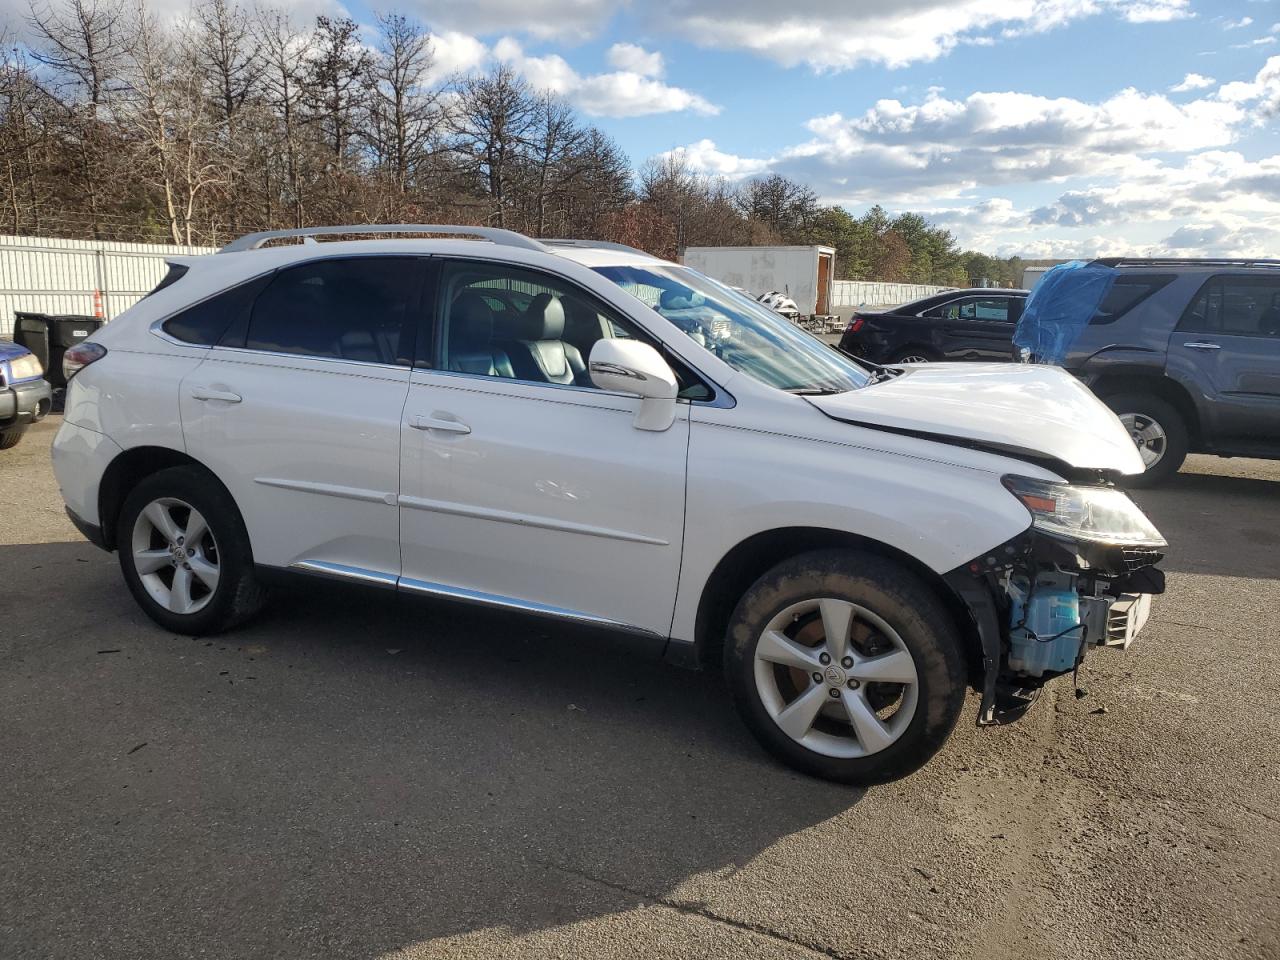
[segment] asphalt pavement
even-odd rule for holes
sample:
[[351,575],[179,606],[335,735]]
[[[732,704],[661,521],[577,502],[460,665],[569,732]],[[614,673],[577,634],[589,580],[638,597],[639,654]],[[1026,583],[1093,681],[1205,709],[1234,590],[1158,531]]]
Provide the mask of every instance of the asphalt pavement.
[[1094,651],[1081,674],[1082,696],[1059,680],[1020,724],[979,731],[972,697],[952,740],[928,767],[904,781],[863,792],[804,778],[770,761],[743,729],[718,678],[655,663],[598,634],[323,585],[278,593],[263,619],[234,634],[200,639],[164,633],[140,612],[122,584],[115,559],[84,542],[65,519],[47,457],[57,420],[50,419],[0,459],[0,958],[183,958],[657,957],[1268,958],[1280,956],[1280,464],[1193,457],[1172,484],[1136,497],[1169,539],[1169,590],[1129,652]]

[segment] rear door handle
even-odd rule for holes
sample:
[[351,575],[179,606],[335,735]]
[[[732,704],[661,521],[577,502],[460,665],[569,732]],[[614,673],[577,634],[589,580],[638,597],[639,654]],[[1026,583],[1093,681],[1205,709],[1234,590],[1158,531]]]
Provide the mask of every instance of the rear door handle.
[[1185,342],[1183,346],[1187,348],[1199,350],[1210,351],[1222,349],[1220,345],[1215,343],[1202,341]]
[[410,424],[413,428],[421,430],[432,430],[465,435],[471,433],[471,429],[467,424],[438,413],[430,416],[416,415],[411,418]]
[[201,401],[215,400],[230,403],[240,403],[243,397],[231,391],[214,389],[206,386],[192,386],[191,395],[193,399]]

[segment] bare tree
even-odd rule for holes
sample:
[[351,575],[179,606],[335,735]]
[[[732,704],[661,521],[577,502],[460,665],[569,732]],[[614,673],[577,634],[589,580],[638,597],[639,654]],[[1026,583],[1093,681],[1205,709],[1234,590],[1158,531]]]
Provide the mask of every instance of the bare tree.
[[340,169],[345,167],[349,145],[359,112],[365,87],[363,82],[371,69],[371,55],[358,41],[358,26],[350,19],[318,16],[313,41],[312,54],[306,62],[304,95],[309,111],[308,119],[319,126],[335,166]]
[[368,135],[375,165],[385,180],[393,196],[403,198],[408,192],[412,175],[426,160],[446,118],[439,90],[431,89],[430,78],[434,57],[430,37],[420,24],[399,14],[378,14],[380,45],[370,72],[369,112],[370,122]]
[[302,173],[302,144],[301,140],[302,108],[304,92],[303,73],[313,45],[312,33],[295,28],[288,17],[280,11],[264,11],[257,26],[264,58],[263,83],[265,94],[279,124],[285,162],[287,185],[286,203],[291,208],[293,225],[299,227],[305,225],[305,188]]
[[461,140],[461,161],[487,196],[490,222],[503,228],[508,225],[514,183],[519,171],[521,155],[535,120],[537,105],[525,81],[508,66],[502,63],[491,75],[467,77],[461,82],[455,118],[455,128]]

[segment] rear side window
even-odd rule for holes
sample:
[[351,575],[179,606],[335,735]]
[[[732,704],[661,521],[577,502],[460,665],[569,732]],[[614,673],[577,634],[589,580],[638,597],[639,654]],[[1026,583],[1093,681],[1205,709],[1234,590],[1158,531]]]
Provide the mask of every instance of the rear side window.
[[427,261],[415,258],[383,257],[361,257],[315,261],[280,270],[253,303],[244,343],[247,349],[376,363],[410,365],[421,290]]
[[1094,325],[1103,325],[1113,323],[1173,280],[1173,275],[1133,275],[1118,277],[1089,322]]
[[266,285],[270,278],[268,274],[211,297],[169,318],[163,325],[165,332],[177,339],[194,345],[211,346],[218,343],[232,324],[246,317],[255,297]]
[[1280,277],[1214,277],[1204,285],[1188,307],[1179,325],[1179,330],[1186,331],[1248,336],[1280,337]]

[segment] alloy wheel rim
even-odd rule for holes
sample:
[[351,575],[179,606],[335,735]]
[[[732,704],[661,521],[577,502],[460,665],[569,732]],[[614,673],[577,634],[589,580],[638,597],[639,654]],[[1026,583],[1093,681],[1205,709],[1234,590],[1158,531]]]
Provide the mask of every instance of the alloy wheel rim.
[[834,598],[814,598],[787,606],[772,618],[758,639],[755,650],[754,677],[761,702],[775,724],[796,743],[819,754],[843,759],[868,756],[888,748],[904,734],[916,711],[919,693],[917,666],[901,637],[883,618],[861,605]]
[[1121,414],[1120,419],[1137,447],[1143,460],[1145,469],[1150,469],[1162,459],[1167,449],[1167,436],[1161,424],[1150,416],[1139,413]]
[[206,607],[215,594],[220,578],[220,554],[216,540],[204,517],[191,505],[177,498],[160,498],[151,502],[139,514],[134,524],[131,546],[133,564],[143,586],[154,601],[166,610],[179,615],[191,615]]
[[926,363],[930,361],[927,357],[916,355],[903,356],[897,362],[905,364],[909,363]]

